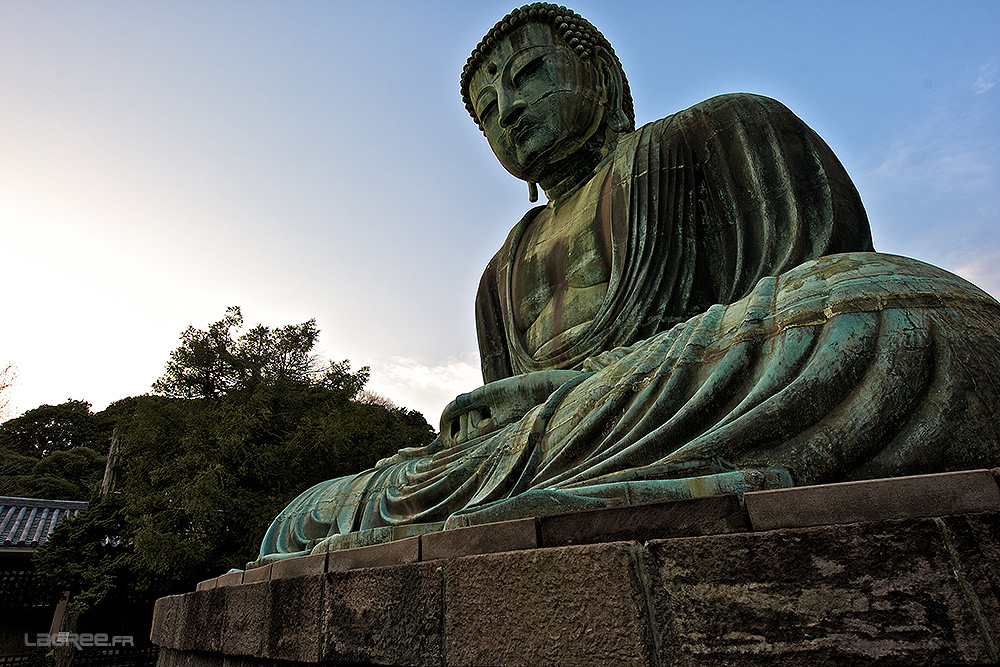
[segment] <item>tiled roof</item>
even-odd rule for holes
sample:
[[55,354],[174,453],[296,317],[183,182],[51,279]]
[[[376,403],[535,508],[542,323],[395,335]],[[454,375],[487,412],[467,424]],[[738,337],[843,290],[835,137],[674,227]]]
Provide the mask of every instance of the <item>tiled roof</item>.
[[13,547],[32,548],[44,543],[58,523],[68,517],[74,517],[88,505],[86,501],[51,500],[0,496],[0,547]]

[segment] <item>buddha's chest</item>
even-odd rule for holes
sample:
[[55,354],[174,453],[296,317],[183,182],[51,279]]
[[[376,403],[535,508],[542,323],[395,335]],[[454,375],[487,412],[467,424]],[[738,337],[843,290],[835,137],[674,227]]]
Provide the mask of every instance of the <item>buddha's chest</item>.
[[601,204],[605,172],[594,178],[593,183],[561,206],[546,208],[534,218],[522,237],[515,254],[511,283],[515,324],[520,331],[525,332],[529,348],[533,352],[557,336],[590,321],[600,309],[606,296],[611,264],[610,247],[610,224]]

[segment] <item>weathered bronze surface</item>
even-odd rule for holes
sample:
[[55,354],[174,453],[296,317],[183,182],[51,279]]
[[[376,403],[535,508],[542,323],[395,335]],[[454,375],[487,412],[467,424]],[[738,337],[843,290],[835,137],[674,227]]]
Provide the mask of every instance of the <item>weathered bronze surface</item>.
[[475,50],[461,78],[465,103],[506,170],[544,189],[549,202],[526,213],[486,269],[475,305],[485,386],[460,396],[443,411],[440,438],[425,448],[401,451],[372,470],[321,484],[303,493],[276,518],[261,547],[262,562],[450,527],[589,508],[797,485],[999,466],[996,368],[1000,365],[1000,303],[959,277],[915,260],[874,252],[864,207],[848,175],[823,140],[779,102],[747,94],[720,96],[635,130],[627,80],[610,46],[590,24],[569,11],[539,2],[504,17]]

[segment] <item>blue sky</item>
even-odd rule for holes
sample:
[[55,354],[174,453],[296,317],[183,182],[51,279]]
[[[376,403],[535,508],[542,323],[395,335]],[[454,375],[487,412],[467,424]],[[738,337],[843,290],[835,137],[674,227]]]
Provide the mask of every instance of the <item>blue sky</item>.
[[[504,2],[61,2],[6,0],[0,6],[0,268],[3,283],[0,361],[17,365],[14,411],[76,397],[102,407],[112,400],[149,391],[184,328],[219,320],[228,305],[241,305],[247,322],[280,325],[317,318],[325,355],[373,367],[371,389],[425,413],[431,423],[454,394],[474,388],[479,376],[472,305],[479,274],[528,205],[526,187],[501,169],[459,100],[458,77],[469,52],[491,25],[516,5]],[[869,212],[877,250],[920,258],[955,272],[1000,295],[1000,38],[1000,2],[599,2],[591,0],[572,7],[599,27],[614,45],[631,83],[639,123],[649,122],[717,94],[745,90],[782,100],[827,140],[852,175]]]

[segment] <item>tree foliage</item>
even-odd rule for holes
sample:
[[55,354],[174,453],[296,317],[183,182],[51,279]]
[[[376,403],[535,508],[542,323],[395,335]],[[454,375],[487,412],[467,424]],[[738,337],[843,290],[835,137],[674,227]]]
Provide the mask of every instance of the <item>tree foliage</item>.
[[101,453],[107,453],[112,424],[102,416],[91,412],[91,405],[85,401],[72,399],[57,405],[42,405],[0,424],[0,449],[39,459],[55,451],[66,451],[82,446]]
[[217,398],[235,392],[253,392],[263,387],[275,389],[309,386],[348,392],[351,399],[368,380],[368,367],[351,374],[348,362],[330,362],[324,365],[312,351],[319,335],[314,318],[302,324],[274,328],[258,325],[237,336],[234,331],[243,327],[243,318],[239,307],[229,307],[223,319],[210,325],[206,331],[191,326],[181,335],[182,345],[171,353],[164,375],[153,384],[155,394],[176,398]]
[[0,495],[76,500],[86,500],[102,477],[112,426],[112,420],[104,414],[91,412],[89,402],[70,400],[58,405],[42,405],[0,425]]
[[69,500],[87,500],[101,479],[105,466],[105,457],[87,447],[81,446],[69,450],[52,452],[40,460],[11,453],[0,451],[0,495]]
[[[314,321],[277,328],[256,326],[241,334],[242,318],[238,309],[230,308],[223,319],[203,331],[190,326],[181,336],[181,345],[170,355],[165,374],[154,385],[155,394],[116,401],[105,412],[113,417],[119,452],[114,493],[109,498],[95,499],[83,514],[89,527],[52,541],[41,550],[39,566],[53,584],[84,593],[75,598],[77,611],[119,595],[124,590],[153,597],[191,589],[194,583],[254,560],[267,525],[290,500],[314,483],[363,470],[400,448],[427,444],[435,434],[418,412],[363,401],[368,370],[351,371],[349,362],[325,363],[313,353],[318,334]],[[86,554],[87,567],[61,568],[60,559],[74,560],[77,549]],[[113,546],[103,549],[94,539]]]
[[74,519],[61,522],[45,544],[33,555],[36,569],[55,594],[71,590],[73,611],[79,613],[103,602],[118,601],[123,597],[146,599],[154,588],[136,567],[130,527],[120,497],[111,496],[99,502],[93,502]]

